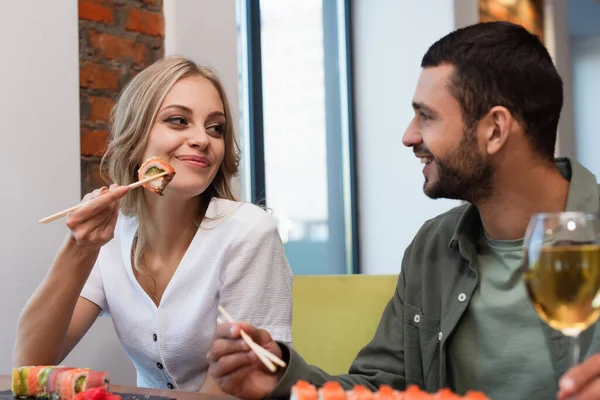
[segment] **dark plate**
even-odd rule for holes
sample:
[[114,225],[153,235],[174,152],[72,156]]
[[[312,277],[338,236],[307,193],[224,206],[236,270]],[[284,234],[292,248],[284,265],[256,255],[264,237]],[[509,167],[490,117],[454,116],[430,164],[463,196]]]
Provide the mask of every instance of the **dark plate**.
[[[175,399],[167,397],[147,395],[134,394],[114,392],[121,396],[123,400],[175,400]],[[11,390],[7,390],[5,391],[0,391],[0,400],[16,400]],[[32,400],[37,398],[32,397],[27,398],[21,398],[24,399],[30,399]]]

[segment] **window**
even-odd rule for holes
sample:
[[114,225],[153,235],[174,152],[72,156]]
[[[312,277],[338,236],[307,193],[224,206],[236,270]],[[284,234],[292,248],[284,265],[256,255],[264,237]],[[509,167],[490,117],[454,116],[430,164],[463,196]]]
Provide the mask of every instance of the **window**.
[[238,0],[240,44],[240,91],[244,100],[242,109],[243,181],[245,200],[265,205],[276,219],[289,262],[295,274],[341,274],[358,272],[354,160],[351,111],[350,60],[348,34],[348,0]]

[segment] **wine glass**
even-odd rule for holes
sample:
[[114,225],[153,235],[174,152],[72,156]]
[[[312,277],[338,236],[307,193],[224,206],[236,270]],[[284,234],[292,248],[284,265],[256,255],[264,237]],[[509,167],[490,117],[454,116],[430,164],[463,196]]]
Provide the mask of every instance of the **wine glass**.
[[579,363],[579,334],[597,321],[600,314],[600,219],[598,215],[580,212],[558,212],[533,215],[528,226],[524,240],[524,257],[522,271],[527,293],[538,314],[545,323],[570,338],[571,348],[571,366]]

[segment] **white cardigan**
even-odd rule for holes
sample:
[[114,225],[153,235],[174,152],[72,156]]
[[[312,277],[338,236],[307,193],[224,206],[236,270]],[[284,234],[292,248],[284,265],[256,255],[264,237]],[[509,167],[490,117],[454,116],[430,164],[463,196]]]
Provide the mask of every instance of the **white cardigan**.
[[158,308],[136,280],[131,266],[131,245],[138,225],[137,218],[130,218],[120,215],[115,232],[115,237],[101,249],[97,262],[81,294],[85,298],[101,307],[104,315],[110,315],[123,348],[136,367],[138,386],[193,391],[199,390],[205,378],[208,366],[205,356],[211,347],[218,314],[217,305],[222,305],[237,320],[246,322],[269,331],[275,340],[291,343],[292,295],[293,275],[284,254],[284,250],[274,219],[260,208],[251,204],[213,198],[207,212],[208,219],[202,223],[167,287]]

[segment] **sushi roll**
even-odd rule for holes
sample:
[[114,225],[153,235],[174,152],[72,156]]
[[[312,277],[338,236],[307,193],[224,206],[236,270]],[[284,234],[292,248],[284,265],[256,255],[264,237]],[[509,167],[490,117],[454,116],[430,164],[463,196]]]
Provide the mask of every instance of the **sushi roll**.
[[12,368],[12,381],[11,388],[13,393],[15,397],[26,397],[29,395],[28,388],[28,378],[30,370],[34,367],[31,366],[22,366],[24,367]]
[[335,381],[327,382],[318,390],[318,400],[346,400],[346,393],[339,383]]
[[312,385],[308,382],[303,380],[299,380],[291,389],[291,393],[290,400],[317,400],[318,396],[316,387]]
[[37,397],[41,391],[41,386],[39,378],[39,372],[43,369],[48,367],[46,366],[36,366],[31,368],[29,371],[27,384],[28,388],[28,397]]
[[362,385],[355,385],[352,390],[347,392],[347,400],[373,400],[374,398],[373,392],[364,386]]
[[109,388],[109,377],[107,372],[95,371],[90,371],[85,381],[85,385],[83,390],[89,390],[104,387],[108,392]]
[[407,399],[405,397],[404,391],[400,391],[394,390],[393,392],[393,396],[394,400],[403,400]]
[[45,392],[47,396],[51,397],[58,392],[59,388],[59,380],[62,373],[76,368],[68,367],[58,367],[51,370],[48,374],[46,381]]
[[417,385],[409,385],[406,390],[403,394],[403,399],[401,400],[428,400],[432,398],[430,394],[426,392],[421,390]]
[[47,366],[41,368],[38,373],[38,392],[36,396],[46,398],[44,397],[49,397],[49,393],[46,390],[47,383],[50,372],[58,368],[62,368],[62,366]]
[[[56,400],[72,400],[78,393],[89,390],[102,390],[108,393],[109,387],[109,381],[107,372],[97,371],[92,371],[88,368],[75,368],[59,366],[25,366],[12,369],[12,389],[13,393],[16,398],[32,398]],[[116,395],[109,400],[119,400]]]
[[376,392],[374,396],[374,400],[394,400],[394,391],[390,386],[386,385],[381,385],[378,392]]
[[53,397],[56,399],[65,400],[72,400],[76,394],[80,392],[84,389],[86,380],[90,371],[89,369],[71,369],[66,371],[62,371],[58,379],[58,386],[53,393]]
[[164,161],[159,157],[150,157],[144,162],[138,170],[138,180],[140,181],[149,177],[155,175],[165,172],[169,173],[162,177],[143,184],[144,187],[157,194],[161,195],[166,187],[173,178],[175,174],[175,170],[171,165]]
[[436,400],[458,400],[462,399],[462,397],[452,392],[453,391],[447,388],[444,388],[439,390],[434,394],[432,398]]

